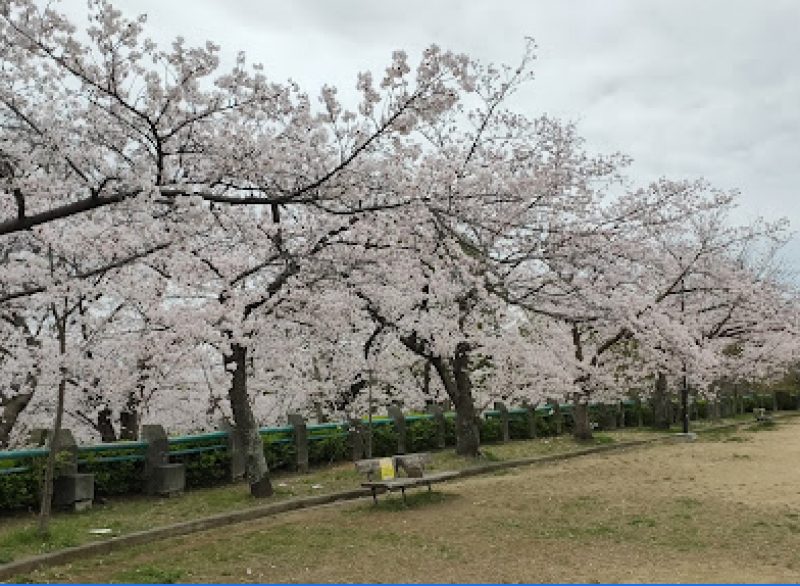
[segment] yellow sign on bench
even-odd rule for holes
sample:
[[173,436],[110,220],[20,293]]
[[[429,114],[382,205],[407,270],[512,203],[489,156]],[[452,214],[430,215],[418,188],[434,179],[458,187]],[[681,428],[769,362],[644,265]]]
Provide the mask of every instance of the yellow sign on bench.
[[382,480],[389,480],[394,479],[395,476],[393,463],[392,458],[381,458],[379,462]]

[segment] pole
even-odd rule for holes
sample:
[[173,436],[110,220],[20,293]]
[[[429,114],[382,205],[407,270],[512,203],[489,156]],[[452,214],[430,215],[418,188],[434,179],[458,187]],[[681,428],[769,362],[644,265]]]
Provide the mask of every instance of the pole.
[[689,403],[688,399],[689,397],[688,380],[685,361],[684,363],[683,368],[682,393],[682,412],[683,434],[689,434]]
[[[681,402],[682,406],[682,430],[684,434],[689,434],[689,395],[687,369],[686,361],[684,358],[683,362]],[[681,278],[681,314],[683,318],[685,311],[685,282],[683,278]]]
[[368,368],[368,429],[366,449],[366,458],[373,458],[373,381],[373,375],[372,368]]

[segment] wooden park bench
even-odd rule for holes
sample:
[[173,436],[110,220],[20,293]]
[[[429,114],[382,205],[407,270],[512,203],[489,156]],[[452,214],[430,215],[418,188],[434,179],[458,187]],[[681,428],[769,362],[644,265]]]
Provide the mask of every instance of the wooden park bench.
[[768,412],[765,408],[753,408],[753,412],[756,418],[756,421],[768,421],[772,419],[772,414]]
[[[377,494],[379,489],[390,491],[400,489],[405,503],[405,489],[420,486],[427,486],[430,491],[433,483],[458,476],[458,471],[448,471],[425,474],[425,466],[433,461],[430,453],[416,453],[418,454],[399,455],[388,458],[380,458],[360,460],[355,462],[356,470],[367,475],[367,482],[363,482],[362,486],[371,489],[374,502],[377,503]],[[373,479],[374,474],[380,478]],[[403,472],[404,476],[399,475]]]

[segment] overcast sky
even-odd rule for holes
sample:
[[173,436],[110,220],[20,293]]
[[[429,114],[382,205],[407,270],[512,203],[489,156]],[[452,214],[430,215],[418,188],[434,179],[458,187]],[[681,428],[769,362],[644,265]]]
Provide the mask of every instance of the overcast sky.
[[[368,69],[383,71],[394,49],[405,49],[413,59],[430,43],[466,53],[478,60],[515,63],[521,54],[526,36],[534,37],[539,47],[536,80],[515,99],[515,107],[533,116],[546,112],[577,122],[592,151],[621,151],[635,158],[631,175],[642,182],[662,176],[678,179],[704,177],[720,188],[742,190],[740,222],[761,215],[768,219],[789,218],[795,231],[800,229],[800,211],[795,203],[800,184],[800,4],[794,0],[517,0],[404,0],[400,2],[369,0],[111,0],[126,14],[148,13],[148,32],[157,42],[167,42],[180,33],[191,42],[216,41],[230,59],[241,49],[252,62],[262,62],[273,80],[292,78],[311,94],[325,82],[340,87],[344,95],[354,88],[357,73]],[[800,238],[795,237],[787,253],[787,261],[800,272]],[[62,7],[83,19],[84,1],[66,0]]]

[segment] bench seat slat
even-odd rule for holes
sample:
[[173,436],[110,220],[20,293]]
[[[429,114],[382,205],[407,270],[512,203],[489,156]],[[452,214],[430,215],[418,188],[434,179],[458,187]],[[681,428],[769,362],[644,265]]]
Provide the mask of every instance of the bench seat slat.
[[446,471],[415,478],[398,478],[390,480],[384,480],[364,482],[362,484],[363,487],[372,488],[383,488],[387,489],[398,488],[404,488],[418,486],[425,486],[435,482],[441,481],[458,476],[458,471]]

